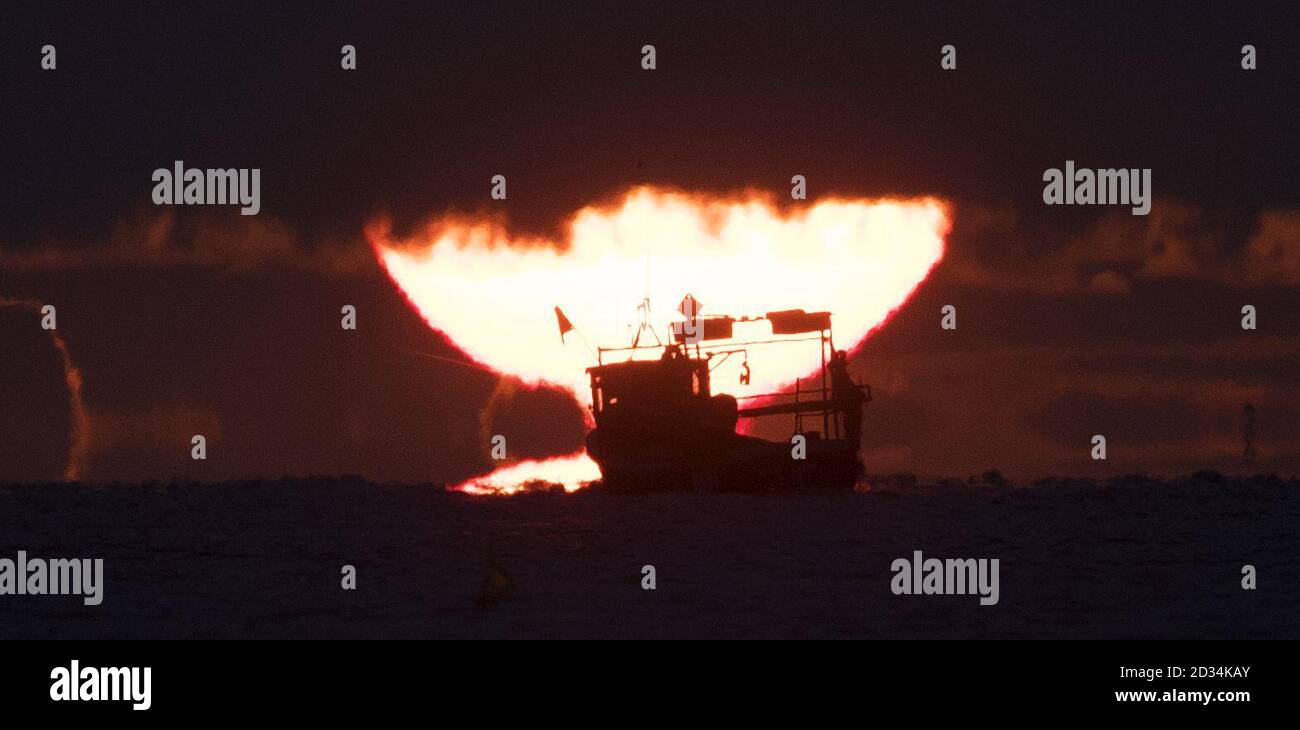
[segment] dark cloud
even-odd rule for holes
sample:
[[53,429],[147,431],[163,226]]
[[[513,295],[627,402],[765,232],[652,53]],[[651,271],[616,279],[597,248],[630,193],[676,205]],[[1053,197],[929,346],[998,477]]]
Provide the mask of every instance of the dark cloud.
[[1027,291],[1045,295],[1078,293],[1123,294],[1130,291],[1135,282],[1174,279],[1245,288],[1300,285],[1300,209],[1274,209],[1259,211],[1244,237],[1237,233],[1227,218],[1175,200],[1157,199],[1148,216],[1133,216],[1125,212],[1102,212],[1093,223],[1074,233],[1046,232],[1007,209],[959,208],[953,236],[955,242],[945,273],[958,281],[985,288]]
[[374,267],[373,257],[359,234],[351,242],[325,241],[305,245],[286,223],[272,215],[242,216],[235,211],[178,213],[173,208],[143,209],[116,221],[107,240],[60,241],[10,249],[0,248],[0,270],[24,270],[130,267],[200,267],[242,272],[264,269],[295,269],[327,275],[349,275]]

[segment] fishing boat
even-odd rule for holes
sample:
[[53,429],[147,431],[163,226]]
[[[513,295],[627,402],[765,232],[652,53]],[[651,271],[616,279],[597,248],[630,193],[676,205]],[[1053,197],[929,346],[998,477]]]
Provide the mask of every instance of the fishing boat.
[[[840,491],[853,489],[862,470],[860,459],[862,409],[871,398],[870,386],[853,381],[848,374],[846,355],[834,347],[830,313],[793,309],[743,317],[702,314],[689,294],[679,308],[684,320],[673,324],[666,338],[661,340],[648,323],[648,302],[643,303],[642,323],[629,346],[597,349],[595,366],[588,368],[595,428],[587,434],[586,449],[601,471],[600,488],[617,494],[691,490],[754,493]],[[807,383],[796,380],[794,391],[737,397],[711,391],[711,374],[730,357],[743,360],[740,381],[747,385],[750,357],[758,358],[762,348],[797,341],[820,347],[820,374]],[[793,427],[789,441],[773,441],[737,432],[742,420],[779,416],[790,417]],[[761,339],[739,340],[733,336],[736,323],[765,321],[771,328]]]

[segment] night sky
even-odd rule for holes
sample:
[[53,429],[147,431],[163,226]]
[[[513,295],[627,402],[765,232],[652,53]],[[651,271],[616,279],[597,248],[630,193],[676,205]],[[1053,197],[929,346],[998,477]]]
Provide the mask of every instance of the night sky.
[[[583,7],[476,2],[381,10],[354,5],[293,10],[210,2],[183,9],[35,7],[7,10],[0,22],[0,295],[56,304],[59,331],[82,375],[91,427],[86,480],[211,479],[350,473],[387,481],[455,481],[488,469],[478,412],[495,385],[491,374],[410,354],[456,355],[412,310],[377,265],[361,231],[384,214],[403,232],[445,212],[505,214],[515,232],[555,234],[573,211],[641,182],[715,194],[757,187],[783,197],[794,173],[807,176],[810,197],[936,195],[951,202],[955,218],[946,260],[851,365],[876,391],[865,417],[866,470],[958,476],[996,468],[1016,478],[1214,470],[1297,473],[1300,455],[1300,12],[1284,3],[1089,4],[1087,9],[999,3],[918,9],[868,3],[808,5],[624,3]],[[0,479],[57,479],[67,458],[70,414],[58,354],[30,311],[0,308]],[[1071,159],[1086,167],[1152,168],[1155,198],[1150,216],[1130,216],[1127,206],[1044,206],[1042,173]],[[491,424],[521,456],[553,456],[582,448],[580,407],[560,391],[519,392]],[[261,214],[242,218],[234,207],[152,205],[150,173],[177,160],[196,167],[261,168]],[[1257,459],[1242,460],[1242,405],[1254,404]],[[208,460],[190,460],[190,435],[209,435]],[[489,199],[492,175],[509,177],[509,201]],[[358,331],[339,329],[341,305],[357,305]],[[1090,436],[1107,435],[1108,461],[1090,460]],[[939,329],[942,305],[958,307],[958,330]],[[357,47],[357,70],[340,69],[341,45]],[[1242,331],[1241,306],[1257,307],[1258,330]],[[941,46],[957,47],[957,70],[940,69]],[[41,70],[41,46],[57,47],[57,69]],[[640,68],[642,45],[656,45],[657,69]],[[1257,47],[1257,69],[1242,69],[1242,45]]]

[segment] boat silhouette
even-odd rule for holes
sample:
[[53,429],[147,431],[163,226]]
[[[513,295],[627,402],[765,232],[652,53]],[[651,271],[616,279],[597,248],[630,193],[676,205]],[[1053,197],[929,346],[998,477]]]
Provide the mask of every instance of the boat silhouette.
[[[648,322],[648,302],[642,302],[642,323],[630,346],[596,350],[597,365],[588,368],[595,428],[586,435],[586,450],[602,471],[600,487],[609,492],[638,493],[693,490],[753,493],[815,492],[853,489],[863,468],[859,458],[862,408],[871,399],[870,386],[854,382],[847,373],[847,357],[834,348],[830,313],[787,309],[749,317],[701,315],[689,294],[679,308],[686,319],[673,325],[666,341],[660,340]],[[816,342],[820,349],[821,374],[809,385],[796,380],[794,391],[740,397],[711,393],[710,372],[730,357],[743,357],[741,383],[748,383],[750,350],[794,341]],[[793,425],[790,441],[772,441],[736,432],[740,420],[790,415]],[[761,321],[770,324],[770,338],[737,342],[733,337],[735,323]],[[641,342],[646,333],[655,339],[653,344]]]

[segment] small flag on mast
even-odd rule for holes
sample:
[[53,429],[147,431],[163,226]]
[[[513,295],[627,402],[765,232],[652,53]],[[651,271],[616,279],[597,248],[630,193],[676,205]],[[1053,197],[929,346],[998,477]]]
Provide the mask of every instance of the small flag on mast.
[[574,326],[557,305],[555,311],[556,316],[562,343],[564,343],[564,336],[570,331],[575,329]]

